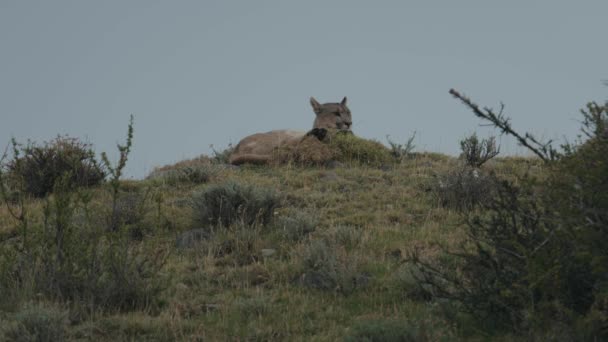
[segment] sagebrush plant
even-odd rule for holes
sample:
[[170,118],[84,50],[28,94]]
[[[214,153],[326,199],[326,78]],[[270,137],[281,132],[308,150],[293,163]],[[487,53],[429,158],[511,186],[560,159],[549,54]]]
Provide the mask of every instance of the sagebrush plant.
[[499,154],[499,147],[497,147],[495,137],[489,137],[489,138],[480,140],[475,133],[460,142],[462,152],[461,157],[469,166],[479,168],[485,163]]
[[447,252],[449,257],[433,262],[426,260],[415,249],[410,255],[410,262],[416,266],[412,275],[417,277],[422,291],[427,291],[430,297],[447,299],[457,303],[477,320],[479,326],[488,331],[510,331],[519,336],[548,336],[545,329],[559,326],[561,335],[576,339],[601,340],[608,337],[608,309],[605,304],[608,291],[608,253],[604,243],[608,237],[608,181],[608,141],[606,131],[608,104],[601,106],[591,102],[583,112],[583,131],[589,139],[576,145],[567,145],[561,153],[547,143],[538,142],[528,134],[513,133],[509,120],[486,109],[484,113],[472,102],[455,91],[450,93],[462,100],[479,116],[490,121],[507,133],[515,137],[544,161],[548,178],[538,179],[528,176],[517,179],[517,183],[502,181],[495,192],[479,204],[481,211],[466,213],[468,239],[461,249]]
[[219,184],[215,184],[193,195],[192,200],[192,205],[194,212],[194,221],[205,227],[212,226],[229,226],[235,223],[241,222],[247,225],[251,225],[258,224],[265,225],[269,223],[273,217],[275,209],[281,205],[281,195],[272,189],[260,187],[230,181]]
[[43,197],[52,192],[56,182],[61,178],[67,177],[68,185],[74,187],[99,185],[104,181],[106,174],[105,168],[98,163],[91,144],[83,142],[77,138],[65,136],[59,136],[53,140],[45,142],[41,145],[30,141],[25,145],[17,143],[16,139],[12,139],[13,157],[5,167],[7,171],[6,177],[8,182],[13,184],[13,187],[21,189],[27,193],[36,197]]

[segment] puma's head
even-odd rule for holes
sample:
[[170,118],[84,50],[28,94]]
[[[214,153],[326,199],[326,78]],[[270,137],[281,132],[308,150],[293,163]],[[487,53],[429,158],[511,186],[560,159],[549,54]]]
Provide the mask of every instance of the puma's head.
[[316,115],[316,118],[313,125],[313,128],[335,129],[350,132],[352,127],[352,122],[351,113],[346,104],[348,98],[344,97],[340,103],[329,103],[321,104],[311,97],[310,102]]

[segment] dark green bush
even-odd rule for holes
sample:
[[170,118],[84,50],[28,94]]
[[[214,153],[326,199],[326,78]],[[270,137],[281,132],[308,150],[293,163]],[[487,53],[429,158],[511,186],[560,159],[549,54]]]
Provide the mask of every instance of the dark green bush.
[[251,185],[246,185],[233,182],[227,182],[222,184],[212,185],[204,190],[194,195],[192,199],[192,204],[194,211],[194,220],[199,224],[205,226],[210,224],[215,225],[229,226],[234,223],[241,222],[247,225],[261,224],[264,225],[270,222],[274,214],[275,209],[280,206],[281,198],[279,194],[271,189],[258,187]]
[[63,177],[67,177],[67,184],[72,187],[99,185],[105,179],[106,173],[103,167],[99,165],[90,144],[82,142],[78,139],[65,136],[58,136],[57,138],[40,146],[31,142],[24,146],[13,141],[14,152],[15,156],[7,165],[9,180],[18,184],[16,187],[20,187],[26,192],[37,197],[43,197],[52,192],[57,181]]

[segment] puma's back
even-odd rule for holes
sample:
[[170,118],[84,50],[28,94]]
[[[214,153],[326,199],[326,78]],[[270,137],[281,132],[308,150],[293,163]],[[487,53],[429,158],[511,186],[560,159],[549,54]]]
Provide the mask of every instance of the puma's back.
[[[244,138],[238,143],[230,157],[230,163],[236,165],[245,163],[260,164],[264,164],[270,162],[276,149],[282,146],[297,145],[307,133],[303,131],[285,130],[276,130],[271,132],[253,134]],[[352,125],[351,113],[346,104],[346,97],[339,103],[331,103],[319,104],[315,99],[311,97],[310,102],[316,117],[313,124],[313,129],[327,129],[345,131],[351,131]]]

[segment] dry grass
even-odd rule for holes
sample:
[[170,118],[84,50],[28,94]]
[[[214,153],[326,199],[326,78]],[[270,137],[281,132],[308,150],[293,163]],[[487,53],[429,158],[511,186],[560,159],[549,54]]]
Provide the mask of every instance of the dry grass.
[[[433,258],[438,256],[436,242],[448,246],[457,244],[463,237],[462,223],[457,213],[439,206],[428,188],[437,175],[458,163],[452,158],[437,154],[418,154],[383,171],[375,165],[367,166],[356,163],[335,169],[296,166],[320,164],[327,159],[326,153],[307,153],[301,145],[298,163],[265,167],[243,167],[223,170],[206,184],[182,184],[175,186],[148,180],[126,184],[130,191],[148,195],[142,220],[149,230],[141,243],[171,249],[171,254],[162,272],[170,283],[160,299],[163,303],[158,312],[141,311],[92,315],[90,319],[68,326],[69,339],[122,340],[311,340],[329,341],[338,340],[353,331],[354,326],[365,326],[367,321],[390,319],[437,326],[434,336],[454,336],[455,328],[440,322],[435,307],[407,298],[407,287],[397,275],[402,272],[402,261],[410,249],[419,248],[425,257]],[[277,219],[299,212],[315,215],[315,229],[296,239],[284,237],[274,223],[249,229],[234,227],[218,230],[208,239],[189,249],[175,249],[175,237],[182,232],[196,227],[190,203],[193,194],[227,180],[275,189],[285,197],[284,205],[273,213]],[[335,288],[313,288],[305,286],[299,281],[306,270],[303,263],[312,243],[326,241],[335,260],[331,267],[341,276]],[[487,165],[499,174],[511,174],[536,163],[526,159],[495,159]],[[90,208],[101,220],[110,200],[104,189],[95,189]],[[0,208],[0,234],[11,232],[15,223],[4,208]],[[203,157],[157,169],[165,170],[209,162]],[[33,200],[28,206],[34,217],[41,217],[42,204]],[[265,255],[261,250],[275,250],[271,255]]]

